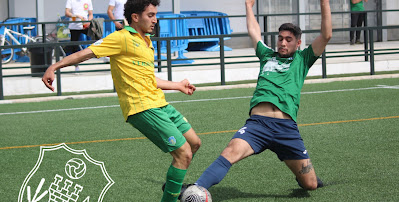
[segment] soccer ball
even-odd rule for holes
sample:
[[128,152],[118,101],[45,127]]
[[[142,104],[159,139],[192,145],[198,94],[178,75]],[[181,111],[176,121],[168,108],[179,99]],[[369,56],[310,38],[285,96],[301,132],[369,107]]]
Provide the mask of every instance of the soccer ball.
[[212,202],[211,194],[210,193],[206,188],[196,185],[191,185],[193,186],[189,186],[183,193],[180,201],[183,202]]

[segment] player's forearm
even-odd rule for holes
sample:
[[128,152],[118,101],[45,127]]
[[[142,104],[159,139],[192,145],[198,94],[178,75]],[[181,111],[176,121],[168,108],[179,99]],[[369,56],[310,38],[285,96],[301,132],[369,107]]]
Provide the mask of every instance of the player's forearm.
[[246,20],[248,33],[252,40],[254,46],[255,48],[257,43],[260,39],[261,41],[261,30],[259,24],[256,19],[252,9],[254,2],[253,0],[247,0],[245,4],[246,8]]
[[[354,4],[361,2],[363,0],[352,0],[350,1]],[[367,0],[366,1],[367,3]]]
[[70,55],[66,57],[60,61],[50,66],[49,69],[55,71],[64,67],[74,65],[92,58],[96,56],[95,55],[89,48],[83,50]]
[[324,40],[328,41],[331,39],[332,35],[332,23],[331,10],[329,0],[320,0],[321,10],[322,19],[321,26],[321,34]]
[[253,12],[252,7],[250,7],[247,3],[246,8],[246,19],[248,32],[250,36],[254,34],[255,33],[260,33],[260,27],[255,17]]
[[179,90],[178,85],[178,83],[176,82],[160,79],[161,78],[156,77],[157,85],[157,87],[163,90]]

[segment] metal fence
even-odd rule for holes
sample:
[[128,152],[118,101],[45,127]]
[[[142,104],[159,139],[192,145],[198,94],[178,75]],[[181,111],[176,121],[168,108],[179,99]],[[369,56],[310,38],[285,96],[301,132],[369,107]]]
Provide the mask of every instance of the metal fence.
[[[155,62],[159,72],[167,69],[168,80],[172,80],[172,72],[174,68],[193,66],[218,65],[220,68],[220,85],[226,85],[225,72],[225,67],[230,64],[249,63],[259,63],[258,59],[254,56],[235,56],[225,57],[225,39],[228,38],[248,37],[248,33],[232,33],[234,34],[199,36],[167,37],[152,37],[152,40],[158,42],[158,48],[161,41],[166,42],[166,59],[162,59],[159,48],[154,54],[158,56]],[[380,26],[368,27],[366,23],[366,27],[354,28],[339,28],[333,29],[333,33],[354,31],[361,30],[364,32],[364,49],[359,51],[349,51],[345,50],[332,52],[324,52],[322,55],[322,78],[327,78],[327,67],[326,58],[349,57],[364,57],[364,60],[370,62],[370,74],[375,75],[375,56],[387,54],[399,54],[399,48],[387,49],[374,49],[375,34],[383,30],[388,30],[399,29],[399,25],[387,26]],[[215,62],[196,64],[182,64],[176,65],[171,62],[187,59],[172,59],[171,45],[171,41],[176,40],[204,39],[215,38],[219,39],[220,50],[218,56],[212,57],[187,58],[193,60],[202,60],[217,59],[219,62]],[[60,42],[46,42],[45,39],[42,43],[19,45],[3,46],[0,50],[1,55],[1,49],[12,48],[20,48],[24,47],[31,48],[38,47],[51,48],[55,50],[55,61],[60,61],[60,50],[58,47],[74,45],[90,44],[95,41]],[[0,100],[4,100],[3,85],[3,79],[7,77],[37,76],[36,73],[28,74],[23,74],[3,75],[3,69],[10,69],[33,68],[46,68],[51,64],[37,65],[26,67],[10,67],[4,68],[0,62]],[[262,34],[265,42],[270,41],[271,47],[275,47],[276,39],[278,32],[268,32],[265,25]],[[62,88],[61,83],[62,75],[71,72],[56,71],[57,89],[57,95],[62,95]],[[266,23],[268,17],[272,16],[289,15],[320,15],[320,13],[297,13],[295,14],[276,14],[264,15],[258,16],[265,19]],[[60,23],[58,22],[46,22],[44,23],[29,23],[41,25],[44,38],[46,31],[46,25]],[[228,62],[225,60],[233,58],[247,58],[247,61],[235,62]],[[246,16],[244,15],[240,16],[214,16],[206,18],[222,18],[226,17],[230,18],[234,17],[241,18]],[[80,71],[83,73],[88,72],[111,71],[108,69],[94,69],[94,70]],[[303,33],[319,33],[321,30],[303,30]],[[381,12],[398,12],[399,10],[384,10]],[[338,12],[333,14],[351,13],[349,12]],[[187,17],[190,18],[205,18],[203,17]],[[180,19],[178,18],[164,18],[167,19]],[[0,26],[8,25],[10,24],[0,24]],[[20,23],[16,25],[24,25],[24,23]],[[376,11],[365,11],[368,12],[378,12]],[[45,53],[43,57],[47,57]],[[89,63],[88,65],[95,65]],[[347,53],[344,55],[341,53]]]

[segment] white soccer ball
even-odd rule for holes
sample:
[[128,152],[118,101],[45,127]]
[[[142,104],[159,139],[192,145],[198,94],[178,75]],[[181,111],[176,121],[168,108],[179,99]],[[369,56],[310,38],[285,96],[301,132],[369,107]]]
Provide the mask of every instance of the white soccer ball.
[[196,185],[191,185],[193,186],[189,186],[183,193],[180,201],[183,202],[212,202],[211,194],[210,193],[206,188]]

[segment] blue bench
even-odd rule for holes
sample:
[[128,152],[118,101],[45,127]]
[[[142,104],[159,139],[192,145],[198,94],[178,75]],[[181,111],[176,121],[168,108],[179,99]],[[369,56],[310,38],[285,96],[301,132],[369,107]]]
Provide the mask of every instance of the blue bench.
[[[187,23],[188,31],[190,36],[220,35],[231,34],[232,30],[230,27],[230,22],[225,13],[209,11],[183,11],[180,13],[187,17],[204,17],[221,16],[221,18],[195,18],[187,19]],[[199,39],[189,39],[189,50],[212,51],[219,51],[220,49],[219,42],[219,38],[203,38]],[[232,49],[225,46],[225,51],[231,51]],[[224,40],[230,39],[232,37],[225,37]]]
[[[157,14],[158,22],[160,29],[159,37],[170,37],[189,36],[187,27],[187,23],[186,19],[164,19],[167,18],[181,18],[185,16],[180,14],[175,14],[168,12],[158,12]],[[178,54],[177,59],[188,59],[184,56],[184,52],[188,47],[188,40],[171,40],[171,53],[177,52]],[[160,47],[161,53],[167,53],[167,45],[166,41],[160,41]],[[195,62],[192,60],[178,60],[171,63],[176,64],[184,64],[191,63]],[[157,52],[157,42],[153,40],[153,45],[155,49],[155,55]],[[159,57],[155,56],[156,60]],[[160,57],[163,59],[165,58]]]

